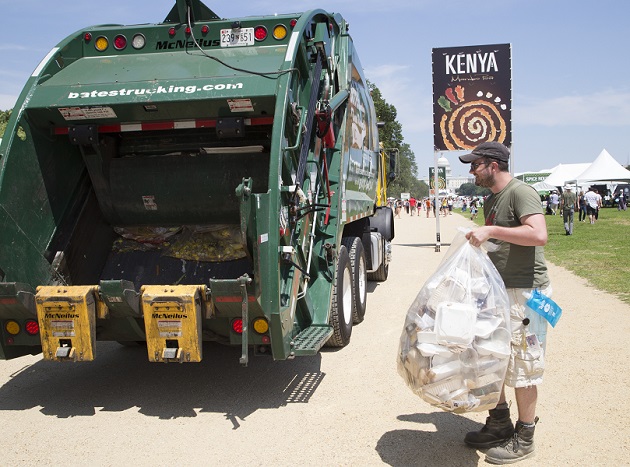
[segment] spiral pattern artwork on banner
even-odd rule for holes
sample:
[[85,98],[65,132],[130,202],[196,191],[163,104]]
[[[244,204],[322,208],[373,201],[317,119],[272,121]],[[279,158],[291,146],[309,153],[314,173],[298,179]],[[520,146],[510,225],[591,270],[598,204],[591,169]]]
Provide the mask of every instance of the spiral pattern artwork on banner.
[[[445,178],[441,177],[438,177],[438,189],[441,190],[445,190],[446,188],[446,182]],[[430,189],[434,189],[435,183],[433,178],[430,178],[429,183],[429,185]]]
[[506,123],[501,111],[505,111],[506,107],[501,98],[489,92],[485,93],[479,90],[474,100],[466,101],[464,87],[456,86],[455,94],[449,87],[444,96],[440,96],[438,103],[445,111],[440,120],[440,130],[444,144],[448,150],[465,150],[472,149],[482,141],[497,141],[503,143],[506,136]]

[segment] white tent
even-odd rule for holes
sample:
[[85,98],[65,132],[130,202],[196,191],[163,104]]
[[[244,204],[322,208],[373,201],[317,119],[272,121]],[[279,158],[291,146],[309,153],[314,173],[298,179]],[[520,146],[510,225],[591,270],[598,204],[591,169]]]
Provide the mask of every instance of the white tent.
[[574,164],[560,164],[552,169],[551,174],[543,181],[547,184],[556,187],[564,186],[566,181],[575,181],[577,176],[586,170],[592,163],[576,163]]
[[540,181],[533,184],[531,185],[539,192],[545,192],[555,190],[557,189],[557,187],[549,184],[544,181]]
[[604,149],[588,168],[572,179],[579,183],[592,182],[630,181],[630,171],[626,169],[620,164]]

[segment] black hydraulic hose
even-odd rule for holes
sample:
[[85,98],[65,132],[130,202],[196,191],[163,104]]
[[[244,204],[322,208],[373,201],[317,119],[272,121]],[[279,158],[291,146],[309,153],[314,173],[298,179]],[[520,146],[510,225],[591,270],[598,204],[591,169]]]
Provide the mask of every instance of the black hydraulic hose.
[[316,61],[314,71],[311,77],[311,92],[307,112],[306,121],[305,123],[306,131],[303,136],[296,177],[296,183],[301,186],[304,175],[308,153],[310,147],[310,143],[312,131],[315,111],[318,99],[321,77],[321,72],[323,67],[322,52],[318,49],[316,49]]

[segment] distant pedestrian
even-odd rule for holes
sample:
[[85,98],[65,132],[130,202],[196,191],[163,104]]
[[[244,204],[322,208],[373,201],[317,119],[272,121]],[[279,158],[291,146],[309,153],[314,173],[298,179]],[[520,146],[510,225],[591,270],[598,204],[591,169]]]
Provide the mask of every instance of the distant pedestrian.
[[400,200],[396,200],[395,205],[395,217],[401,218],[400,215],[400,213],[402,209],[402,201]]
[[560,207],[562,211],[564,224],[566,235],[573,235],[574,212],[576,207],[577,199],[576,194],[572,191],[572,187],[568,185],[563,187],[563,192],[560,201]]
[[556,190],[552,191],[549,197],[550,207],[552,214],[552,215],[556,215],[559,203],[559,196]]
[[581,189],[577,198],[579,213],[579,221],[584,223],[587,217],[587,213],[586,204],[584,198],[584,191],[582,190]]
[[620,190],[617,196],[617,204],[618,210],[621,210],[626,211],[627,209],[626,201],[626,197],[625,193],[623,189],[620,189]]
[[416,214],[416,210],[417,200],[413,197],[412,196],[409,200],[410,209],[411,213],[411,216],[413,216]]
[[470,219],[473,220],[476,218],[478,211],[478,201],[477,199],[473,197],[471,200],[470,205],[470,211],[471,215]]
[[598,210],[601,203],[601,197],[592,187],[584,194],[584,199],[586,206],[587,214],[591,225],[595,223]]

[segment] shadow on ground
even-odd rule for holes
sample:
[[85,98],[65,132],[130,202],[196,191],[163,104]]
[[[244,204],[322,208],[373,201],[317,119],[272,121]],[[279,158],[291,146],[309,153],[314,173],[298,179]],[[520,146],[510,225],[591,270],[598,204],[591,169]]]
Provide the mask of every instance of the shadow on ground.
[[400,415],[399,420],[414,423],[419,425],[412,429],[393,430],[384,434],[377,443],[376,449],[383,462],[389,465],[398,467],[419,466],[456,466],[461,467],[478,465],[480,458],[484,456],[481,452],[467,447],[462,440],[466,432],[480,429],[482,425],[459,415],[446,412],[434,412],[436,413]]
[[41,406],[41,413],[62,418],[93,415],[98,411],[116,412],[138,407],[140,413],[162,419],[196,416],[199,411],[221,413],[238,428],[238,422],[259,409],[280,407],[290,403],[307,403],[325,375],[320,370],[321,359],[320,355],[288,361],[274,361],[269,357],[251,357],[248,368],[239,366],[240,348],[204,344],[204,360],[197,364],[157,364],[148,362],[146,347],[123,347],[113,342],[98,342],[97,347],[97,359],[91,362],[63,363],[42,361],[26,367],[12,375],[10,381],[0,387],[0,410],[23,410]]
[[[407,244],[403,243],[400,244],[396,244],[396,246],[405,247],[414,247],[431,248],[435,248],[436,244],[435,242],[433,243],[411,243]],[[445,248],[449,247],[452,243],[440,243],[440,246]]]

